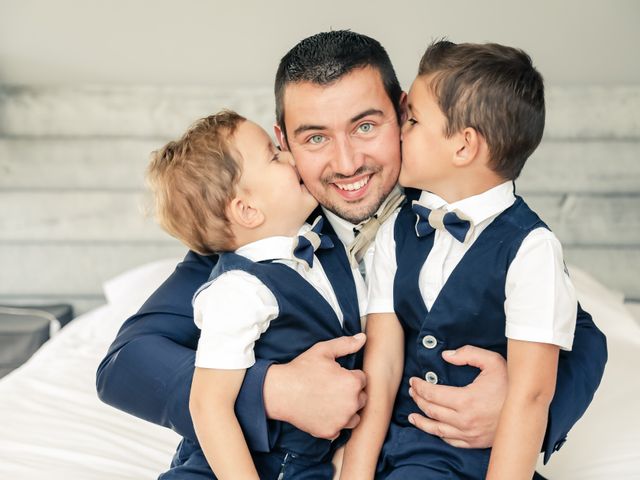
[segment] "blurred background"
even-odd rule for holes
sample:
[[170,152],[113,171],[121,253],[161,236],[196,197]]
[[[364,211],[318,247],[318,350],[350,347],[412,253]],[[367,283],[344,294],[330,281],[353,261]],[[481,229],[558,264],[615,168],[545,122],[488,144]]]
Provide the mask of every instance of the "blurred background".
[[142,212],[145,197],[143,177],[149,153],[183,131],[194,119],[225,107],[233,108],[271,130],[274,109],[272,85],[278,61],[300,39],[320,31],[345,28],[371,35],[387,48],[404,89],[409,89],[420,57],[430,40],[446,36],[453,41],[496,42],[521,47],[531,55],[547,82],[548,119],[544,142],[529,162],[517,187],[563,240],[567,262],[579,266],[630,300],[640,300],[640,115],[640,4],[636,0],[539,2],[502,0],[445,2],[411,0],[353,2],[330,0],[319,2],[297,1],[111,0],[0,0],[0,304],[71,303],[79,313],[103,303],[102,282],[118,273],[151,260],[184,255],[185,249],[153,224]]

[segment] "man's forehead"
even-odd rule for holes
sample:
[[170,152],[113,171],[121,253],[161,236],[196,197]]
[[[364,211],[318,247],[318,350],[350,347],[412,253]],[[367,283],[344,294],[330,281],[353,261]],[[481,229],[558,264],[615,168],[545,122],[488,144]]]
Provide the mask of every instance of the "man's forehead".
[[394,109],[386,91],[378,70],[370,67],[355,70],[329,84],[322,85],[308,81],[292,83],[287,85],[284,90],[283,106],[286,121],[289,127],[295,127],[288,122],[316,124],[324,119],[348,122],[367,111],[377,111],[386,114],[394,114]]

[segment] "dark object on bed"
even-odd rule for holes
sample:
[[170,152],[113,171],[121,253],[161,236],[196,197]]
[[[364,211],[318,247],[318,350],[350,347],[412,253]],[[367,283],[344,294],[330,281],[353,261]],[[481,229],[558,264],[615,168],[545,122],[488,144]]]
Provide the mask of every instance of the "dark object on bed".
[[57,304],[53,305],[23,306],[0,306],[0,378],[21,365],[33,355],[37,349],[49,339],[52,322],[58,321],[62,327],[69,323],[73,317],[73,309],[71,305],[65,304]]

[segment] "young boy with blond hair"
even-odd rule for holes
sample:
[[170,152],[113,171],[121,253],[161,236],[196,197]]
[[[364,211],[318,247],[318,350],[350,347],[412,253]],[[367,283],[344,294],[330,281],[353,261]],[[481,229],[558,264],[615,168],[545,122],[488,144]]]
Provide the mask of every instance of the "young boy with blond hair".
[[[196,122],[180,140],[169,143],[152,157],[147,177],[155,196],[157,217],[163,227],[193,250],[203,255],[219,255],[208,282],[193,296],[194,320],[201,330],[191,391],[190,410],[203,454],[194,456],[190,461],[200,462],[199,469],[208,462],[217,478],[246,479],[333,478],[331,459],[336,447],[344,443],[344,434],[334,442],[315,438],[285,422],[270,422],[267,428],[272,445],[271,453],[250,452],[234,412],[234,405],[247,368],[253,365],[256,356],[276,362],[287,362],[320,341],[361,332],[357,290],[364,286],[355,284],[360,275],[350,269],[346,251],[327,223],[319,216],[312,226],[304,222],[318,206],[300,180],[290,154],[277,149],[265,131],[254,123],[231,111],[224,111]],[[359,364],[356,354],[339,359],[342,367],[353,369]]]
[[[439,40],[427,48],[408,96],[408,118],[402,129],[402,165],[399,182],[406,187],[408,202],[378,232],[370,287],[364,369],[368,377],[368,399],[361,421],[347,445],[341,478],[436,479],[531,479],[545,432],[549,405],[554,395],[559,349],[571,350],[577,311],[576,295],[565,268],[559,240],[515,192],[514,181],[542,138],[545,119],[543,80],[524,51],[495,44],[458,44]],[[492,450],[455,448],[447,439],[425,433],[412,425],[420,410],[413,399],[412,377],[420,377],[431,383],[459,387],[471,383],[478,373],[477,368],[453,366],[442,359],[466,343],[493,350],[508,358],[508,393],[501,414]],[[448,412],[427,402],[419,405],[427,413],[444,419]]]

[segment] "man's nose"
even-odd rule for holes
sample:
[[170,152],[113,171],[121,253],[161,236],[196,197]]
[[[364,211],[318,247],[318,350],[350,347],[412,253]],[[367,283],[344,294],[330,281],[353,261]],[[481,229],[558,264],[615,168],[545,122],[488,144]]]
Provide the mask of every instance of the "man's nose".
[[336,141],[337,147],[335,152],[334,165],[334,173],[338,173],[345,176],[353,175],[363,164],[363,154],[356,149],[352,143],[351,139],[346,137]]

